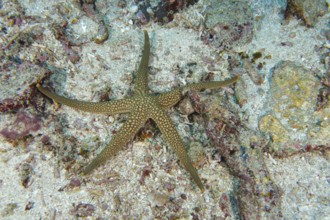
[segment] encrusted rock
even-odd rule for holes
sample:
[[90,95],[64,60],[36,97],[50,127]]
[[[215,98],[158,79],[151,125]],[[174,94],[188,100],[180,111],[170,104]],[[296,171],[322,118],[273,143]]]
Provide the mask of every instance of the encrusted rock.
[[286,17],[291,17],[291,15],[293,15],[300,19],[302,19],[307,26],[314,26],[318,20],[318,17],[324,15],[327,11],[327,6],[326,1],[322,0],[288,0],[288,3],[286,11]]
[[207,36],[204,36],[204,41],[209,41],[216,46],[227,47],[234,45],[240,45],[251,41],[253,36],[253,11],[248,0],[230,1],[206,0],[204,2],[207,9],[205,12],[205,25],[208,30]]
[[[272,141],[277,144],[272,148],[276,148],[285,144],[285,143],[289,143],[290,137],[284,126],[279,122],[280,121],[271,115],[266,115],[260,120],[259,127],[262,131],[265,131],[270,132]],[[275,151],[278,150],[280,149],[275,149]]]
[[205,151],[202,144],[199,142],[192,142],[190,145],[189,151],[188,152],[189,156],[191,159],[194,165],[194,166],[199,167],[204,164],[206,163],[206,158]]
[[315,111],[313,115],[313,119],[315,123],[315,126],[309,129],[308,134],[308,139],[312,140],[311,144],[320,145],[325,145],[329,147],[330,143],[330,102],[328,102],[326,107],[325,107],[318,111]]
[[317,98],[321,85],[318,79],[314,77],[313,73],[301,66],[295,63],[286,61],[281,63],[274,69],[271,81],[269,102],[270,112],[259,120],[259,126],[260,130],[269,133],[276,149],[280,149],[283,144],[291,145],[295,144],[299,145],[303,145],[310,141],[307,137],[308,130],[317,126],[313,116],[317,106]]

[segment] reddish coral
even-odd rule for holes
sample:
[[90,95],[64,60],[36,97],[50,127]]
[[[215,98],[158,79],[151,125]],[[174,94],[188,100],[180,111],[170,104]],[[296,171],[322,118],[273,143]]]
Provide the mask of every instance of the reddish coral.
[[19,112],[16,114],[16,118],[14,122],[11,126],[8,126],[0,131],[0,134],[8,140],[11,141],[16,141],[24,138],[30,135],[34,132],[38,131],[41,127],[42,122],[40,118],[41,117],[39,117],[35,115],[28,115],[27,113],[23,112]]
[[[33,99],[35,96],[35,90],[30,88],[23,92],[23,94],[15,98],[9,98],[5,99],[0,102],[0,112],[4,113],[5,112],[15,111],[21,108],[27,108],[32,101],[34,104],[35,100]],[[30,87],[32,87],[31,85]]]

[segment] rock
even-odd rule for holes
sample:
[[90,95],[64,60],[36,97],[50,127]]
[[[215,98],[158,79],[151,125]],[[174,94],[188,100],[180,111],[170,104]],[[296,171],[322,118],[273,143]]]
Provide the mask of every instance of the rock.
[[207,36],[204,36],[204,40],[208,41],[216,46],[229,47],[235,45],[239,45],[247,43],[251,41],[253,36],[253,11],[248,1],[246,0],[232,1],[205,0],[205,4],[207,9],[205,12],[205,25],[208,30]]
[[324,145],[329,147],[330,145],[330,103],[328,100],[327,106],[326,106],[318,111],[314,112],[312,120],[314,121],[315,125],[309,129],[307,138],[311,140],[311,144],[316,145]]
[[288,2],[286,10],[286,18],[291,17],[291,15],[295,16],[298,18],[303,20],[306,26],[314,26],[318,20],[318,17],[324,15],[327,11],[327,6],[326,1],[322,0],[288,0]]
[[179,110],[181,114],[185,115],[189,115],[193,113],[195,111],[192,104],[190,99],[188,98],[184,98],[179,104]]
[[310,71],[301,66],[289,61],[286,61],[281,63],[274,69],[270,87],[270,95],[268,105],[270,111],[260,119],[259,124],[260,130],[269,134],[273,142],[273,150],[287,150],[284,145],[291,146],[298,149],[310,142],[310,140],[307,135],[309,130],[319,126],[315,121],[314,116],[317,104],[317,99],[321,83]]
[[199,142],[192,142],[191,144],[190,142],[188,154],[192,161],[195,167],[200,167],[206,163],[206,156],[205,151],[202,144]]
[[[271,134],[271,138],[274,143],[276,143],[277,144],[273,147],[275,148],[279,146],[280,145],[284,145],[284,144],[289,142],[290,138],[290,137],[284,126],[279,122],[280,121],[271,115],[266,115],[260,120],[260,124],[259,126],[260,130],[268,132]],[[275,151],[277,150],[279,149],[275,149]]]

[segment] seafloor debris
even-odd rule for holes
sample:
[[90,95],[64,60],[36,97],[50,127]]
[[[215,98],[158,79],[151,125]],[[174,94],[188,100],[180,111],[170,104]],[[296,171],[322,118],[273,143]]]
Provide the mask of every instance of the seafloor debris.
[[19,173],[22,184],[26,189],[30,184],[31,176],[33,173],[33,168],[31,164],[28,163],[24,163],[19,166]]
[[[235,179],[235,185],[234,190],[230,197],[231,204],[230,208],[238,215],[234,217],[243,217],[246,219],[256,219],[260,217],[260,213],[267,213],[268,218],[279,218],[282,216],[281,211],[281,202],[280,198],[281,192],[279,188],[271,179],[269,172],[264,164],[263,151],[268,145],[267,140],[263,138],[261,133],[252,131],[244,125],[238,117],[238,113],[232,111],[229,103],[224,100],[227,97],[206,99],[203,95],[198,95],[198,98],[194,96],[194,105],[201,109],[205,109],[204,113],[206,116],[204,121],[207,131],[207,136],[211,139],[212,145],[217,150],[213,152],[212,159],[216,160],[225,164]],[[228,204],[223,203],[221,208],[228,214]]]
[[83,10],[87,15],[87,16],[91,18],[96,22],[97,22],[99,26],[98,31],[95,37],[94,38],[94,42],[98,44],[100,44],[107,40],[109,36],[108,29],[102,17],[98,11],[96,6],[95,3],[96,0],[81,0],[80,3]]
[[80,203],[76,205],[74,205],[74,208],[70,210],[70,214],[75,216],[78,217],[85,217],[92,216],[95,210],[95,209],[94,205],[85,203]]
[[191,5],[195,4],[198,0],[161,0],[157,2],[152,2],[143,0],[139,0],[138,3],[138,9],[136,15],[141,24],[145,24],[151,20],[154,20],[161,23],[167,23],[173,20],[174,18],[174,14],[180,10]]
[[0,217],[4,217],[3,218],[13,215],[15,210],[20,207],[18,205],[17,203],[7,203],[9,204],[5,204],[0,212]]

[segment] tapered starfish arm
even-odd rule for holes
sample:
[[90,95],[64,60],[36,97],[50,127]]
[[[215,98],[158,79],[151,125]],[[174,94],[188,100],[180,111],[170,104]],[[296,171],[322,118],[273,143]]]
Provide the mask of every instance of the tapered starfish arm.
[[188,172],[189,172],[195,182],[202,192],[204,191],[204,187],[195,168],[193,166],[186,152],[186,150],[184,144],[177,131],[175,126],[172,122],[168,115],[167,115],[163,109],[159,108],[154,114],[151,114],[151,117],[156,123],[164,137],[165,141],[174,149],[180,161]]
[[37,84],[37,86],[38,90],[49,98],[58,103],[77,109],[87,112],[96,113],[116,114],[121,113],[128,113],[132,107],[132,100],[135,98],[130,98],[126,99],[118,100],[103,102],[92,102],[80,101],[63,97],[54,93],[43,87],[39,84]]
[[148,117],[146,115],[148,114],[143,113],[133,112],[125,123],[113,137],[109,144],[102,150],[94,160],[83,169],[83,174],[88,174],[96,168],[105,162],[111,157],[115,155],[124,145],[131,140],[132,140],[136,133],[145,123]]
[[188,90],[196,90],[198,91],[204,89],[218,89],[222,87],[226,86],[235,82],[239,79],[239,76],[237,75],[232,78],[224,81],[218,81],[204,82],[187,85],[183,87],[183,91]]
[[163,93],[157,96],[154,97],[157,101],[164,109],[169,108],[175,105],[182,97],[183,93],[190,90],[214,89],[217,89],[226,86],[235,82],[239,79],[239,76],[236,76],[228,80],[222,81],[205,82],[192,84],[182,87],[181,87],[169,92]]
[[150,42],[148,34],[146,30],[144,30],[144,47],[141,60],[140,63],[136,76],[135,85],[135,93],[138,94],[147,94],[148,92],[148,67],[150,52]]

